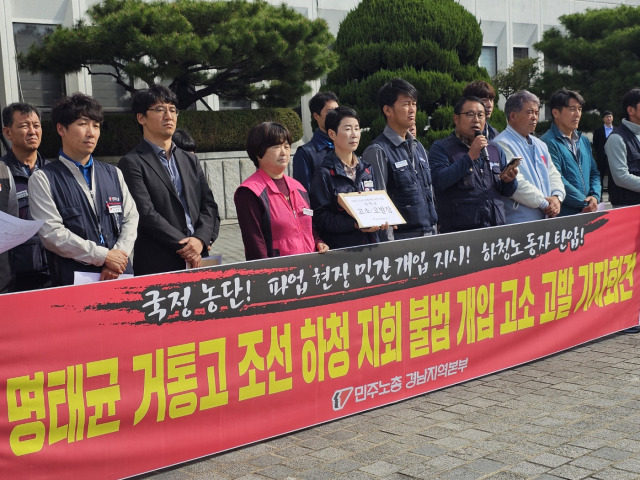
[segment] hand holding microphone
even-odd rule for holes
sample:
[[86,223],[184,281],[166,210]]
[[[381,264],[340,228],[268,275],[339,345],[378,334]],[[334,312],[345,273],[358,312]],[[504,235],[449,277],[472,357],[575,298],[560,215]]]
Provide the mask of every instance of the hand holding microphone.
[[[479,155],[483,161],[489,161],[489,155],[486,146],[488,143],[486,137],[484,137],[481,131],[477,130],[476,129],[475,134],[476,138],[472,144],[472,147],[480,147]],[[483,137],[479,140],[478,137]]]

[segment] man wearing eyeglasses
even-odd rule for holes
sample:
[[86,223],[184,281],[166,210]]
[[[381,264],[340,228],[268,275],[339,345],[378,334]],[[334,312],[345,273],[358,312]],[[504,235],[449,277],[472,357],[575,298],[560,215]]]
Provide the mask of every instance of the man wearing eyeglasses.
[[577,92],[562,88],[551,95],[550,106],[553,117],[553,122],[550,128],[540,139],[546,143],[555,165],[561,174],[566,193],[565,199],[561,206],[559,216],[571,215],[596,211],[601,197],[601,186],[600,175],[595,161],[593,157],[591,143],[587,137],[577,130],[585,101],[581,95]]
[[454,107],[454,119],[455,129],[449,137],[434,142],[429,152],[429,160],[437,202],[436,207],[440,224],[439,229],[441,233],[455,232],[505,224],[505,218],[503,196],[509,197],[516,191],[518,166],[508,167],[505,155],[500,148],[489,142],[483,134],[486,120],[486,109],[479,97],[469,96],[459,100]]
[[151,274],[200,267],[202,256],[206,256],[210,243],[217,238],[220,222],[217,205],[197,157],[176,147],[171,139],[178,121],[177,96],[163,85],[154,85],[136,93],[131,104],[144,139],[131,151],[121,158],[118,164],[136,203],[140,216],[138,235],[135,245],[135,275]]
[[558,215],[565,196],[565,191],[560,174],[554,164],[546,144],[533,135],[538,122],[540,103],[539,97],[523,89],[508,97],[505,108],[508,124],[507,128],[495,138],[495,142],[503,149],[508,159],[521,157],[517,179],[519,183],[515,193],[509,198],[505,199],[505,208],[506,220],[508,224],[538,220]]

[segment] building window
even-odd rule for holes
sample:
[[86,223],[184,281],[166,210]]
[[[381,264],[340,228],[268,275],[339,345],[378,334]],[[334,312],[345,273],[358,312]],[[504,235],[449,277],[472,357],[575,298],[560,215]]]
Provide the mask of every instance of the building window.
[[524,59],[529,57],[529,49],[526,47],[514,47],[513,50],[513,57],[514,61],[517,60]]
[[226,99],[222,97],[219,97],[219,110],[234,110],[247,109],[251,109],[251,102],[248,100],[238,100]]
[[[92,95],[103,107],[107,111],[129,111],[131,103],[131,94],[118,84],[117,85],[115,78],[109,75],[101,74],[92,74],[90,78],[92,83]],[[113,67],[104,65],[91,65],[91,71],[95,73],[99,72],[104,73],[114,72]]]
[[479,66],[485,68],[488,72],[490,77],[494,77],[497,72],[497,47],[491,46],[483,46],[479,60]]
[[[61,96],[65,95],[64,76],[45,72],[31,73],[28,70],[18,69],[18,81],[20,97],[24,101],[45,108],[52,106]],[[27,53],[32,44],[40,44],[47,33],[52,32],[55,26],[49,25],[18,23],[13,23],[13,29],[15,46],[18,53]]]
[[547,72],[558,72],[559,68],[558,64],[554,63],[548,61],[546,57],[545,56],[544,63],[544,71]]

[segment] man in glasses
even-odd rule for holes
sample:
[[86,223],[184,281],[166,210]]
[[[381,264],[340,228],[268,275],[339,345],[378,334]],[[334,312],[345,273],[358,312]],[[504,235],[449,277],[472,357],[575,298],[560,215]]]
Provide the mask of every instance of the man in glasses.
[[507,128],[495,138],[495,142],[503,149],[508,159],[522,157],[519,169],[517,191],[510,197],[504,201],[507,224],[537,220],[557,216],[565,196],[565,190],[560,173],[555,166],[546,144],[541,140],[533,136],[539,118],[540,101],[537,96],[523,89],[508,97],[505,108],[508,124]]
[[202,256],[206,256],[210,243],[217,238],[220,222],[217,205],[197,157],[176,147],[171,140],[178,121],[177,96],[163,85],[154,85],[136,93],[131,104],[144,139],[131,151],[121,158],[118,165],[122,172],[140,213],[138,235],[135,245],[135,275],[144,275],[200,267]]
[[468,97],[473,96],[478,97],[485,107],[486,118],[485,127],[482,133],[489,141],[493,140],[499,133],[497,129],[490,125],[489,121],[493,112],[496,94],[494,88],[488,83],[484,81],[475,81],[468,84],[463,91],[463,96]]
[[500,148],[489,142],[483,133],[486,121],[486,112],[484,104],[478,97],[471,96],[460,99],[454,107],[454,132],[447,138],[434,142],[429,152],[429,159],[437,200],[437,211],[440,224],[440,233],[446,233],[506,224],[505,218],[503,196],[510,197],[516,190],[518,168],[514,165],[508,167],[505,155]]

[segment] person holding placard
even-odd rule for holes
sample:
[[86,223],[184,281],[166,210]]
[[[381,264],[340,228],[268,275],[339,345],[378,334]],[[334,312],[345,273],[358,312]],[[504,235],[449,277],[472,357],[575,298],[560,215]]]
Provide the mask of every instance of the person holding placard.
[[378,231],[388,229],[388,224],[360,229],[356,221],[339,204],[338,197],[339,193],[363,192],[377,190],[374,180],[371,166],[360,159],[354,153],[360,141],[360,130],[358,114],[348,107],[338,107],[326,114],[325,125],[327,133],[334,143],[334,149],[327,154],[320,166],[315,172],[311,184],[310,193],[311,203],[314,213],[314,224],[321,236],[332,249],[380,242]]

